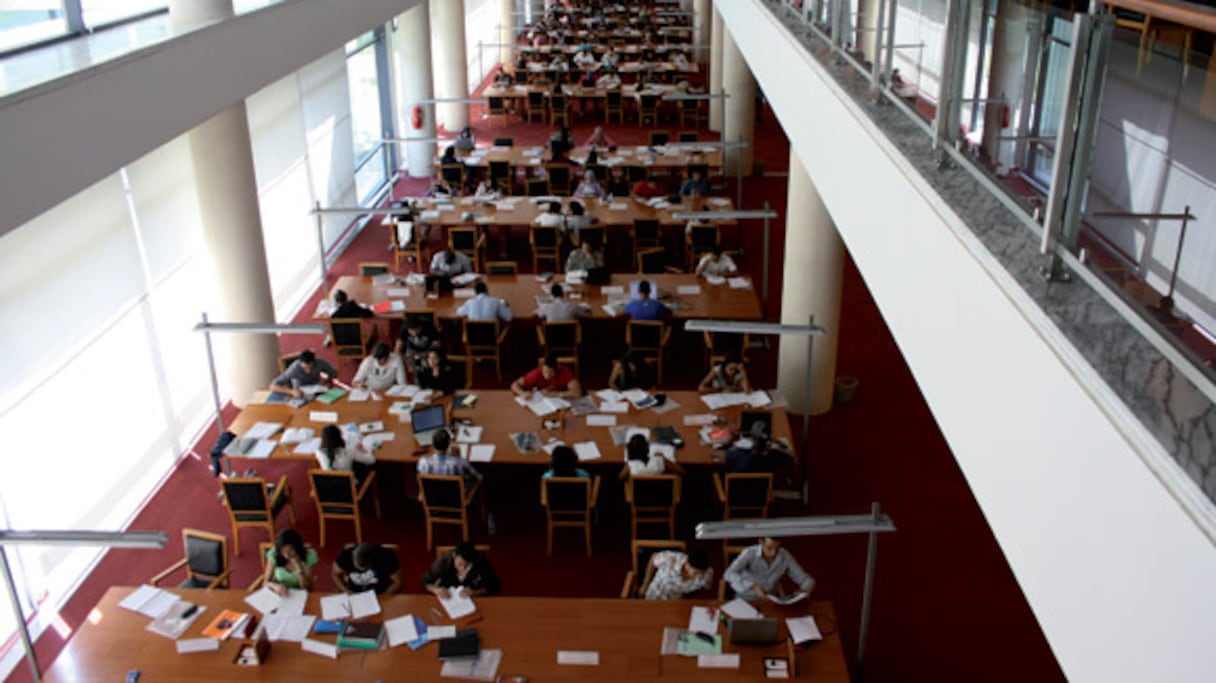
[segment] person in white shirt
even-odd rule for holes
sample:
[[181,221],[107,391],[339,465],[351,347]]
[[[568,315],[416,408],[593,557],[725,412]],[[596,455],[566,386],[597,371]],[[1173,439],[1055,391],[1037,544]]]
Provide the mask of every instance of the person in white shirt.
[[462,253],[454,251],[449,248],[445,249],[436,253],[432,259],[430,269],[430,274],[453,276],[472,272],[472,265],[468,256]]
[[489,179],[485,179],[480,181],[474,193],[474,198],[484,200],[497,200],[500,196],[500,192],[494,185],[493,181]]
[[704,277],[706,276],[729,277],[736,275],[738,271],[736,264],[729,255],[724,254],[720,245],[713,245],[711,252],[702,256],[695,270],[695,275]]
[[565,216],[561,213],[562,207],[561,202],[549,202],[547,206],[547,211],[536,216],[533,222],[535,225],[543,227],[555,227],[564,230],[566,221]]
[[563,289],[560,284],[553,284],[550,290],[553,300],[540,305],[536,316],[548,322],[557,322],[572,321],[588,313],[585,304],[574,302],[565,298]]
[[475,296],[464,303],[457,311],[457,316],[473,320],[490,320],[499,319],[505,321],[511,321],[513,316],[509,306],[502,300],[488,295],[488,286],[483,282],[477,282],[474,287]]
[[618,56],[614,48],[608,48],[610,49],[601,56],[601,66],[604,68],[615,68],[618,61]]
[[615,69],[609,68],[596,79],[596,87],[602,89],[612,89],[621,87],[622,82]]
[[316,453],[316,457],[322,470],[331,471],[349,471],[354,473],[360,483],[376,462],[373,454],[363,447],[361,438],[357,432],[350,434],[350,443],[343,435],[338,425],[328,424],[321,431],[321,443]]
[[685,469],[677,463],[668,460],[657,452],[652,452],[647,438],[641,434],[634,434],[629,440],[626,446],[626,466],[621,470],[619,477],[621,481],[626,481],[632,476],[658,475],[668,473],[681,475],[685,474]]
[[580,67],[598,63],[595,57],[589,49],[582,49],[574,55],[573,62]]
[[400,355],[391,353],[388,344],[381,342],[375,345],[371,355],[365,358],[361,363],[353,380],[354,386],[375,391],[383,391],[395,385],[406,385],[406,379],[404,367]]

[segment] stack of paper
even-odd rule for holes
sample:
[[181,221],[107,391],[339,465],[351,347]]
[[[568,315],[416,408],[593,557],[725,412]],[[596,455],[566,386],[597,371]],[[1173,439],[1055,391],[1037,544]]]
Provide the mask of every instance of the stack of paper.
[[727,279],[727,281],[731,289],[751,289],[751,284],[750,280],[744,277],[735,277]]
[[470,462],[491,462],[494,454],[495,448],[495,444],[475,444],[470,449],[468,458]]
[[449,591],[447,598],[440,598],[440,602],[451,619],[457,619],[475,612],[476,608],[473,600],[469,597],[461,590]]
[[301,642],[305,640],[316,619],[315,615],[288,615],[275,613],[265,616],[263,620],[263,627],[269,640],[276,641]]
[[243,436],[247,438],[258,439],[266,439],[274,435],[283,427],[283,423],[265,422],[257,422],[254,426],[247,430]]
[[588,441],[586,442],[575,443],[573,447],[580,461],[599,460],[602,456],[595,441]]
[[313,455],[319,450],[321,442],[321,437],[315,437],[301,442],[293,451],[294,454],[301,455]]
[[457,432],[456,439],[457,443],[475,444],[480,442],[484,431],[484,427],[480,426],[461,425]]
[[322,618],[330,621],[349,619],[356,619],[380,613],[381,609],[375,593],[371,591],[358,592],[360,593],[329,595],[321,598]]
[[282,444],[295,443],[302,443],[314,437],[315,432],[312,428],[306,427],[293,427],[285,430],[281,440]]
[[791,638],[795,644],[800,644],[812,640],[822,640],[823,637],[813,616],[808,616],[797,618],[787,618],[786,622]]

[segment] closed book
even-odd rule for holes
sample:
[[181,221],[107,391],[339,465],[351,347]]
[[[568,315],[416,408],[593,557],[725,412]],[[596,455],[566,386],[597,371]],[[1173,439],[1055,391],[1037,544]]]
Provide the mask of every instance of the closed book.
[[439,641],[439,651],[438,655],[441,660],[464,659],[476,658],[480,652],[480,639],[477,629],[464,629],[458,631],[455,637]]
[[653,433],[656,440],[662,443],[672,443],[681,440],[678,432],[673,427],[667,426],[655,427]]
[[383,632],[383,624],[378,622],[348,622],[336,642],[340,647],[362,649],[375,649],[379,647]]

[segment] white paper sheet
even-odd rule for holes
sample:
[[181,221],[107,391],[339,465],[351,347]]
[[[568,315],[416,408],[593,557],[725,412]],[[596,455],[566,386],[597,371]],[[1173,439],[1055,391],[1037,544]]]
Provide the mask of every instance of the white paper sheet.
[[626,443],[636,435],[641,435],[648,440],[650,439],[650,429],[645,427],[631,426],[626,431],[625,438],[626,436]]
[[363,591],[348,595],[350,607],[351,616],[356,619],[380,613],[381,607],[374,591]]
[[268,587],[264,587],[245,597],[243,601],[264,615],[273,612],[279,607],[282,602],[282,598],[276,593]]
[[475,605],[472,599],[458,590],[453,591],[449,591],[449,596],[445,599],[441,597],[440,601],[444,608],[452,619],[457,619],[477,611]]
[[795,644],[800,644],[812,640],[822,640],[823,637],[813,616],[809,616],[794,618],[787,618],[786,622],[791,638]]
[[271,437],[275,434],[283,427],[283,423],[267,422],[258,422],[241,436],[249,438],[264,439]]
[[476,444],[471,447],[469,455],[470,462],[491,462],[495,451],[495,444]]
[[144,603],[137,611],[144,615],[155,619],[160,617],[167,613],[180,599],[177,595],[162,591],[157,595],[153,596],[150,600]]
[[183,654],[215,651],[219,649],[221,642],[214,638],[204,637],[199,638],[183,639],[176,641],[176,649],[179,654]]
[[429,640],[437,640],[454,638],[456,635],[456,627],[453,625],[445,625],[439,626],[433,625],[427,627],[427,635]]
[[312,422],[336,424],[339,420],[339,416],[337,412],[333,411],[310,411],[309,416],[309,420]]
[[702,414],[700,415],[685,415],[683,418],[683,425],[688,426],[693,426],[712,425],[716,418],[711,414]]
[[301,642],[306,639],[316,619],[315,615],[282,615],[277,613],[268,615],[262,621],[268,638],[273,641]]
[[621,393],[611,389],[605,389],[596,392],[596,395],[603,399],[605,401],[614,403],[622,401],[624,397]]
[[321,437],[314,437],[300,443],[293,451],[294,454],[303,455],[313,455],[319,450],[321,442]]
[[328,657],[337,660],[339,653],[338,645],[306,638],[301,641],[302,650],[308,652]]
[[559,650],[557,653],[557,664],[562,665],[593,666],[599,666],[599,651],[573,651]]
[[575,443],[573,446],[579,461],[597,460],[603,458],[596,443],[592,441],[587,442]]
[[308,591],[303,589],[290,589],[286,596],[281,597],[281,602],[275,613],[286,616],[298,616],[303,615],[306,607],[308,596]]
[[419,636],[415,627],[413,616],[409,614],[403,616],[385,621],[384,626],[388,641],[389,647],[395,647],[402,644],[418,640]]
[[699,285],[681,285],[677,287],[677,294],[682,295],[701,295],[701,289]]
[[337,594],[322,597],[320,603],[322,614],[322,618],[328,621],[339,621],[347,619],[351,617],[350,610],[350,604],[345,594]]
[[601,286],[600,290],[602,295],[624,294],[625,290],[623,286],[606,286]]
[[484,431],[484,427],[478,426],[461,425],[458,430],[456,439],[457,443],[462,443],[475,444],[480,442]]
[[750,619],[757,619],[763,616],[757,609],[742,599],[736,598],[722,605],[721,611],[729,616],[733,618]]
[[609,427],[617,425],[617,419],[615,415],[607,415],[589,414],[587,417],[587,426],[598,426]]
[[698,655],[697,660],[697,664],[699,668],[711,668],[738,669],[740,665],[740,657],[739,653],[727,653],[723,654]]
[[630,404],[626,402],[602,402],[599,407],[600,412],[607,413],[628,413]]

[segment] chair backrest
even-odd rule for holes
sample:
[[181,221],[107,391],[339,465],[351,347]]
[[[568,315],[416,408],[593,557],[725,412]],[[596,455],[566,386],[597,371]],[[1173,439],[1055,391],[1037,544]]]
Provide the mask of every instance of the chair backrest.
[[563,94],[551,94],[549,99],[552,109],[557,110],[565,109],[567,104],[566,96]]
[[477,229],[472,227],[453,227],[449,229],[449,242],[451,247],[454,251],[469,252],[475,251],[477,247]]
[[311,469],[309,475],[314,495],[321,505],[345,505],[354,506],[356,499],[356,482],[352,473],[343,471],[328,471],[316,469]]
[[652,556],[657,552],[673,550],[683,552],[687,551],[687,545],[684,541],[662,540],[633,540],[632,545],[632,551],[633,571],[639,579],[643,576]]
[[462,509],[464,505],[464,481],[461,475],[441,475],[419,474],[418,479],[423,502],[428,508],[449,509]]
[[461,355],[449,355],[447,359],[450,365],[453,376],[453,386],[458,389],[469,389],[471,385],[472,372],[471,371],[471,358]]
[[689,164],[686,168],[687,172],[687,177],[691,178],[694,173],[699,173],[702,179],[709,179],[709,164]]
[[486,270],[488,275],[515,275],[518,271],[518,267],[516,261],[490,261],[486,263]]
[[184,552],[189,573],[211,577],[215,577],[224,573],[228,569],[227,537],[211,533],[183,527],[182,531]]
[[[514,137],[495,137],[493,143],[494,146],[501,147],[513,147],[514,141]],[[508,162],[501,162],[504,163],[510,163]],[[491,162],[492,165],[495,162]]]
[[573,351],[577,350],[580,340],[580,322],[576,321],[543,322],[542,326],[546,349],[551,352]]
[[640,95],[640,107],[644,110],[653,111],[657,106],[659,100],[659,96],[655,94],[648,94],[650,93]]
[[389,273],[391,272],[389,264],[384,262],[361,262],[359,265],[359,272],[360,276],[374,276]]
[[539,226],[535,225],[531,227],[531,242],[534,248],[541,249],[556,249],[559,244],[559,232],[556,227],[548,226]]
[[641,321],[629,320],[626,327],[626,344],[631,349],[654,350],[662,349],[663,344],[664,323],[660,321]]
[[660,224],[657,219],[643,219],[639,218],[634,220],[634,226],[633,231],[635,240],[657,241],[659,237]]
[[748,339],[748,334],[744,334],[715,332],[707,332],[704,333],[706,346],[712,353],[717,354],[741,353],[745,349]]
[[606,228],[600,224],[595,226],[589,226],[580,228],[578,232],[580,241],[589,241],[599,249],[603,249],[606,244]]
[[660,274],[665,272],[667,260],[667,254],[666,249],[659,247],[639,250],[637,254],[638,262],[638,272],[644,274]]
[[[506,180],[510,178],[511,174],[511,167],[509,161],[502,160],[498,161],[489,161],[489,173],[491,178],[497,180]],[[509,186],[505,190],[509,192]],[[511,138],[506,139],[511,141]]]
[[405,316],[406,325],[411,325],[415,324],[425,330],[433,330],[437,329],[436,318],[434,310],[428,309],[409,310]]
[[[449,545],[435,546],[435,553],[436,559],[440,559],[445,555],[455,550],[455,546]],[[491,546],[487,544],[476,544],[474,547],[476,551],[488,557],[491,551]]]
[[279,356],[279,368],[280,374],[284,373],[289,366],[299,357],[300,353],[296,351],[296,353],[283,354]]
[[464,167],[460,164],[445,164],[441,166],[441,177],[448,183],[453,185],[453,190],[459,191],[459,188],[463,181],[463,173]]
[[657,146],[666,145],[670,139],[670,133],[665,130],[654,130],[649,133],[650,146]]
[[494,348],[498,347],[499,325],[499,320],[477,320],[463,319],[463,337],[466,345],[470,348],[478,347],[483,348],[489,347]]
[[505,113],[505,102],[503,97],[491,96],[487,98],[488,100],[488,109],[491,114],[500,114]]
[[540,91],[534,91],[530,90],[527,94],[527,100],[529,108],[542,108],[546,106],[545,94]]
[[364,343],[365,339],[362,319],[333,319],[329,320],[331,338],[336,352],[339,356],[356,354],[361,355],[365,352]]
[[547,171],[550,191],[557,194],[569,194],[571,177],[570,167],[565,164],[548,164]]
[[619,90],[611,89],[605,92],[606,106],[611,109],[621,109],[623,102],[623,95]]
[[545,196],[549,194],[549,182],[547,178],[531,178],[527,180],[526,189],[526,195],[532,197]]
[[710,249],[719,242],[720,236],[720,230],[718,226],[714,225],[693,225],[689,237],[689,241],[692,246],[694,251],[706,251]]
[[544,502],[551,514],[561,514],[565,516],[576,514],[589,514],[591,507],[591,492],[592,480],[585,477],[552,477],[543,479],[544,491]]
[[637,508],[667,508],[672,507],[678,503],[680,495],[680,479],[676,475],[667,474],[663,475],[637,475],[630,477],[626,485],[631,487],[632,505]]
[[698,133],[695,131],[680,131],[677,135],[677,141],[682,142],[695,142],[699,140]]
[[269,503],[266,490],[265,480],[261,478],[230,478],[220,481],[227,506],[233,514],[247,514],[259,512],[265,513],[269,519]]
[[740,473],[728,473],[725,479],[725,485],[727,496],[726,505],[731,508],[760,509],[767,507],[771,496],[772,484],[772,474]]

